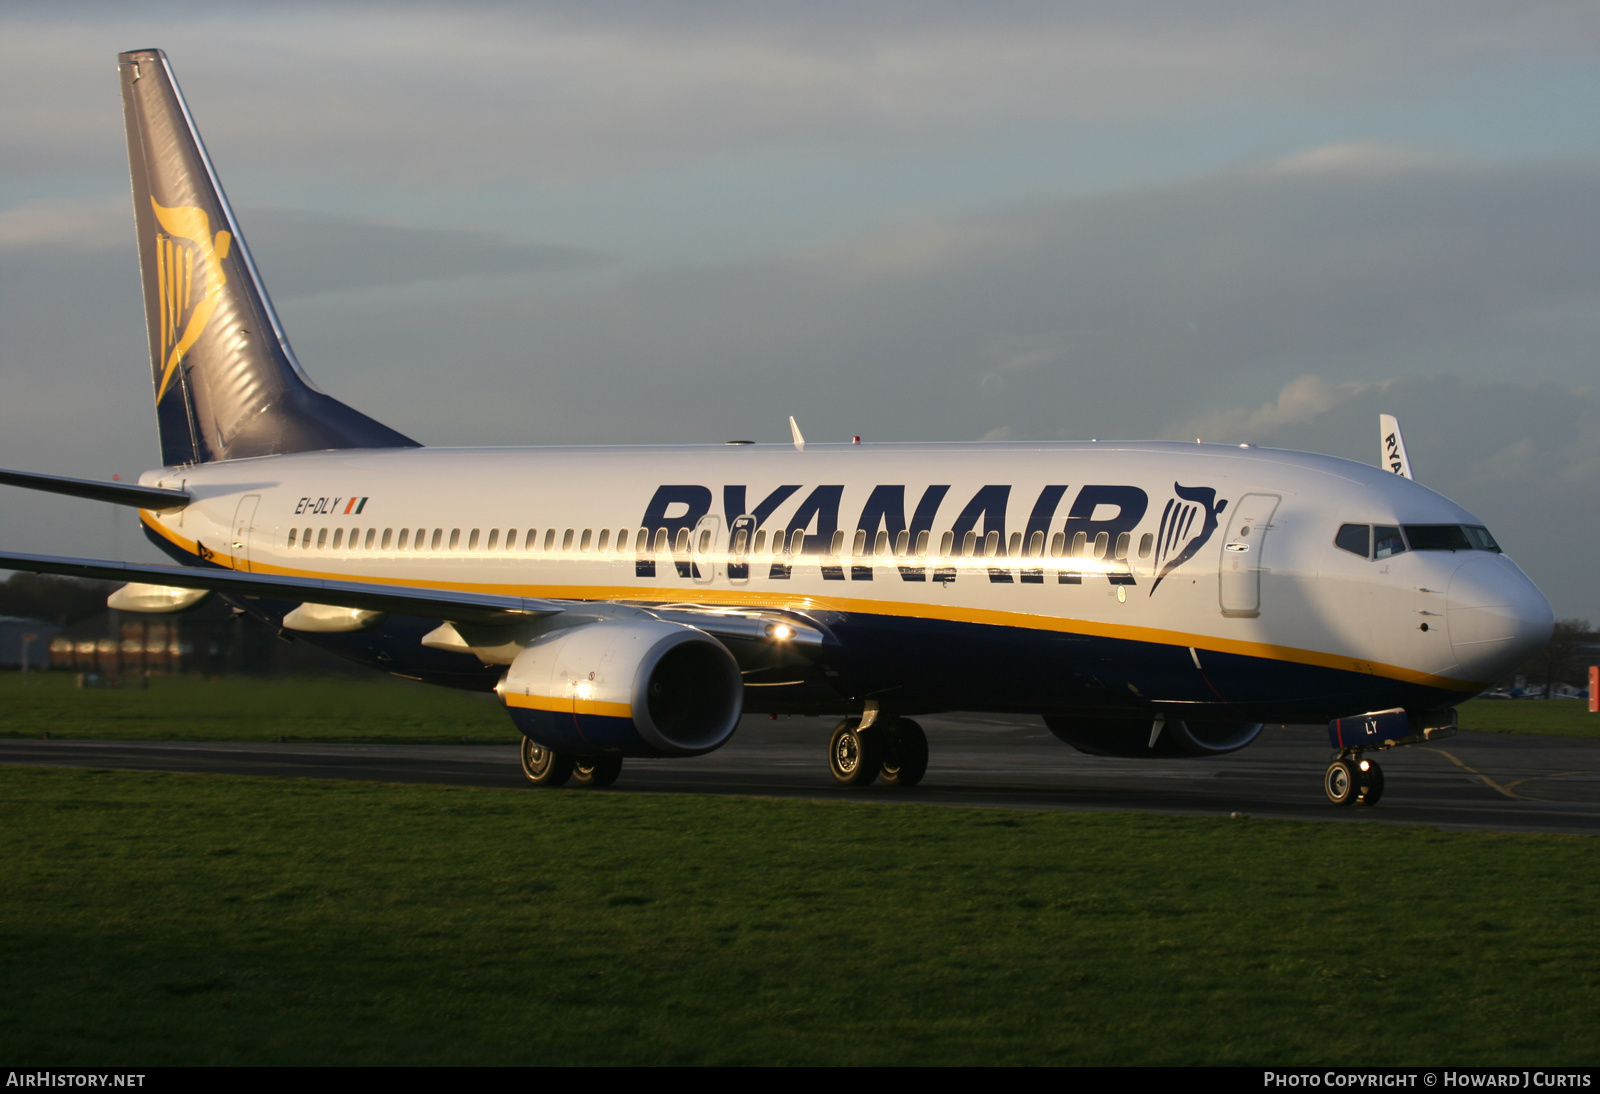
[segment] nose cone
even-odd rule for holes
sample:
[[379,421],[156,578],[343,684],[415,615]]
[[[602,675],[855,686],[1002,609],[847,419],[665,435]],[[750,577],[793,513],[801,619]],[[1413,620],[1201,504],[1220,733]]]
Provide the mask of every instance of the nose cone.
[[1447,591],[1447,620],[1452,647],[1464,677],[1487,682],[1518,664],[1546,643],[1553,631],[1554,613],[1547,599],[1516,565],[1502,555],[1476,554],[1454,572]]

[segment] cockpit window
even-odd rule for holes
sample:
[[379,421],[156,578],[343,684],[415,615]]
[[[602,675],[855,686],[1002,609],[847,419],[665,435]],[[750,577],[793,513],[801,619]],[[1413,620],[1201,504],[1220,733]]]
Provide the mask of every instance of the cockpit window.
[[1361,524],[1345,524],[1340,527],[1335,538],[1335,546],[1364,558],[1370,558],[1370,549],[1371,529],[1369,525]]
[[1406,551],[1453,551],[1476,550],[1501,553],[1501,548],[1484,526],[1438,525],[1407,525],[1400,527],[1379,525],[1345,524],[1340,527],[1334,539],[1335,547],[1365,557],[1381,560]]
[[1462,527],[1457,525],[1405,525],[1404,529],[1406,538],[1413,550],[1446,550],[1451,551],[1470,550],[1472,547]]
[[1374,526],[1374,552],[1373,557],[1380,560],[1402,553],[1408,548],[1398,526]]

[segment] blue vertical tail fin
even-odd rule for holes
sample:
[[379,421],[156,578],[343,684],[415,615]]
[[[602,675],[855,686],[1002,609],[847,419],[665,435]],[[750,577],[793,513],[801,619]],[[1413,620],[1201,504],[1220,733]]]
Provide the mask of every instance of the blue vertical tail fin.
[[158,423],[164,463],[171,466],[281,453],[334,449],[416,447],[418,443],[317,390],[302,373],[262,284],[216,174],[162,50],[141,50],[118,55]]

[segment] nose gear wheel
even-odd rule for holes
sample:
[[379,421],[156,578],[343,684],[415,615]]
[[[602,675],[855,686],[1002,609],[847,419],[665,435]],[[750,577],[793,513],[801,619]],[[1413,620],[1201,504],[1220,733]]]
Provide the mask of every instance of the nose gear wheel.
[[1329,801],[1338,806],[1361,805],[1374,806],[1383,796],[1385,781],[1381,767],[1375,762],[1361,759],[1359,755],[1342,755],[1329,764],[1324,776],[1324,789]]
[[1326,796],[1331,803],[1338,806],[1346,806],[1356,804],[1360,784],[1355,762],[1341,758],[1333,761],[1324,772],[1324,788]]

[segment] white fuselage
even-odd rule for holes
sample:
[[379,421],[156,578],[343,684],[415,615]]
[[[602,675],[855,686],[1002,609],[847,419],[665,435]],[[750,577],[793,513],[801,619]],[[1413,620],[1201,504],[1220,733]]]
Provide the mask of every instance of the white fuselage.
[[152,535],[176,556],[254,572],[372,581],[560,599],[744,606],[904,623],[901,634],[935,622],[1184,648],[1195,664],[1209,652],[1461,693],[1479,691],[1549,618],[1549,604],[1507,556],[1484,551],[1410,551],[1376,561],[1334,547],[1340,524],[1479,524],[1465,509],[1412,482],[1349,460],[1279,450],[1154,442],[1033,444],[659,447],[344,451],[276,456],[149,472],[140,482],[188,490],[194,502],[179,512],[143,514]]

